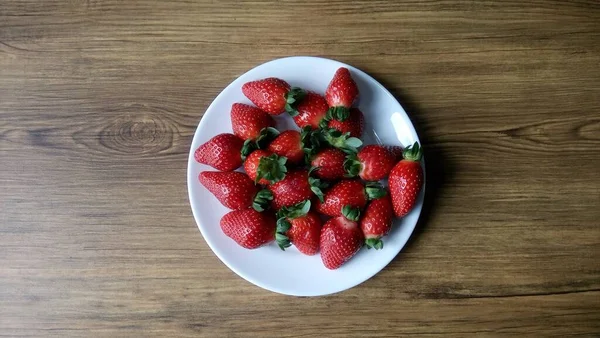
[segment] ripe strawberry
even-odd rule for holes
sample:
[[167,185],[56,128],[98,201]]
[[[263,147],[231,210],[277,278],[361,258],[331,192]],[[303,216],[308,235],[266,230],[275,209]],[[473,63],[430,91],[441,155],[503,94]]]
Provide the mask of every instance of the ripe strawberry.
[[334,118],[329,118],[327,125],[328,128],[337,130],[343,134],[345,133],[349,133],[350,137],[361,138],[362,134],[364,130],[364,116],[362,112],[357,108],[351,108],[349,112],[349,116],[342,121]]
[[255,182],[262,185],[267,185],[281,180],[284,178],[287,171],[285,164],[287,160],[285,157],[280,157],[267,150],[259,150],[254,151],[249,155],[244,163],[244,168],[249,177]]
[[269,202],[273,198],[270,190],[260,190],[246,174],[239,172],[220,172],[204,171],[199,176],[199,181],[204,186],[218,199],[221,204],[230,209],[239,210],[245,209],[251,207],[259,211],[263,211],[268,206]]
[[379,249],[383,248],[383,242],[380,238],[388,234],[391,228],[394,214],[392,203],[389,195],[384,196],[384,197],[371,201],[367,207],[360,222],[360,227],[365,237],[365,243],[369,249],[372,248]]
[[200,146],[195,152],[194,156],[196,161],[203,164],[206,164],[220,171],[231,171],[236,169],[242,165],[241,150],[244,143],[240,138],[232,134],[224,133],[215,136],[205,143]]
[[403,153],[404,148],[400,146],[390,145],[383,145],[388,151],[392,153],[395,159],[395,162],[397,162],[403,159],[402,153]]
[[272,117],[267,113],[258,108],[248,105],[240,103],[233,103],[231,110],[231,118],[233,134],[244,140],[255,140],[260,134],[261,130],[270,127],[274,127],[275,123]]
[[348,117],[348,110],[352,105],[358,96],[358,87],[352,78],[348,69],[342,67],[337,70],[327,88],[325,94],[325,99],[330,107],[330,111],[336,119],[343,121]]
[[235,210],[228,213],[222,217],[220,224],[222,231],[241,246],[248,249],[254,249],[274,240],[274,236],[276,225],[275,219],[270,211],[262,213],[252,209],[246,209],[242,210]]
[[309,125],[313,129],[318,129],[321,122],[326,116],[329,106],[322,96],[313,92],[307,92],[305,97],[302,100],[297,107],[298,115],[292,115],[295,122],[301,129]]
[[360,150],[357,154],[349,154],[344,164],[344,167],[349,177],[354,177],[358,175],[362,179],[368,181],[378,181],[387,177],[389,173],[394,166],[396,162],[392,153],[388,151],[385,147],[378,145],[367,145]]
[[290,208],[283,207],[277,214],[278,217],[275,238],[279,246],[282,250],[294,244],[299,251],[307,255],[313,255],[317,253],[319,249],[320,234],[322,222],[318,214],[310,210],[311,204],[310,200],[308,200],[297,204]]
[[242,91],[246,97],[261,109],[272,115],[279,115],[285,111],[294,112],[297,105],[305,95],[305,91],[299,88],[290,88],[289,84],[283,80],[272,77],[246,83],[242,87]]
[[320,240],[321,256],[323,264],[330,270],[337,269],[357,253],[364,243],[364,236],[358,225],[357,220],[360,213],[356,212],[351,216],[352,212],[347,212],[352,208],[348,207],[344,209],[346,216],[339,216],[331,219],[325,223],[321,231]]
[[286,157],[289,163],[298,164],[302,162],[304,158],[304,153],[302,141],[302,137],[300,132],[293,130],[286,130],[280,134],[269,144],[268,149],[271,152],[280,156]]
[[323,198],[323,194],[321,190],[325,188],[326,184],[317,179],[309,176],[309,172],[305,170],[295,170],[287,173],[284,179],[269,186],[268,189],[272,192],[273,198],[272,205],[277,210],[283,207],[289,207],[306,200],[309,200],[314,194],[321,199]]
[[416,141],[413,145],[406,148],[403,153],[404,159],[397,163],[392,170],[389,176],[389,187],[395,214],[398,217],[404,217],[414,207],[415,203],[423,184],[424,180],[423,170],[420,163],[422,155],[422,150]]
[[345,176],[346,172],[344,168],[344,163],[346,156],[342,151],[335,148],[327,148],[318,153],[311,161],[311,166],[317,168],[314,172],[317,177],[328,180],[336,180],[341,179]]
[[352,180],[343,180],[334,185],[330,190],[326,192],[323,203],[317,203],[317,210],[321,213],[334,217],[341,216],[343,206],[349,206],[362,210],[366,205],[368,200],[382,197],[385,193],[379,184],[372,182],[365,187],[359,180],[356,179]]

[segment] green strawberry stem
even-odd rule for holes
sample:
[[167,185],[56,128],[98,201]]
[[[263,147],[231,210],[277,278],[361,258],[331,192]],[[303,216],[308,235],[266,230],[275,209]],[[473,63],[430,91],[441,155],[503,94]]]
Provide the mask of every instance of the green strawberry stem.
[[292,87],[285,97],[286,101],[285,110],[289,115],[293,117],[298,115],[299,113],[297,110],[297,105],[303,100],[306,95],[306,91],[300,88],[296,87]]
[[360,171],[362,168],[362,166],[356,154],[348,154],[345,161],[344,162],[344,168],[346,172],[346,177],[355,177],[359,175]]
[[270,202],[273,198],[272,192],[271,191],[267,189],[262,189],[264,190],[259,191],[255,197],[252,206],[256,211],[261,212],[268,208]]
[[368,182],[365,188],[365,192],[369,200],[379,199],[380,198],[386,195],[386,191],[379,182]]
[[259,182],[263,178],[271,183],[274,183],[280,181],[285,178],[285,173],[287,173],[286,163],[288,158],[284,157],[280,157],[275,154],[269,156],[263,157],[260,159],[258,167],[256,173],[256,177],[255,182]]
[[410,161],[420,161],[422,157],[422,149],[417,141],[413,145],[409,146],[405,149],[403,151],[403,158]]
[[383,248],[383,241],[379,238],[369,238],[365,240],[365,243],[368,249],[374,248],[374,249],[378,250]]
[[349,220],[357,222],[359,220],[360,216],[360,209],[358,208],[354,208],[350,205],[347,205],[342,208],[342,215]]

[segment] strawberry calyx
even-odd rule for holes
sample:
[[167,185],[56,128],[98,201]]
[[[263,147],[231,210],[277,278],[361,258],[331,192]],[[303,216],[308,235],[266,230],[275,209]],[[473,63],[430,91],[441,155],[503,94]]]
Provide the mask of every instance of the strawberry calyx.
[[284,179],[287,172],[286,163],[288,158],[274,154],[268,156],[262,157],[259,162],[256,172],[256,176],[255,183],[259,182],[262,178],[270,182],[268,183],[275,183]]
[[326,115],[325,119],[329,121],[334,119],[339,121],[342,122],[346,120],[349,116],[350,115],[350,111],[348,107],[340,106],[336,106],[334,107],[330,107],[327,112]]
[[303,149],[305,156],[305,161],[309,163],[312,159],[317,153],[321,146],[322,141],[321,138],[321,134],[315,130],[314,130],[309,126],[304,126],[301,131],[301,148]]
[[255,211],[261,212],[267,209],[271,200],[273,199],[273,195],[271,191],[267,189],[263,189],[256,194],[254,198],[252,206]]
[[317,178],[312,177],[310,174],[319,169],[316,167],[311,167],[309,171],[309,175],[308,180],[310,187],[311,190],[317,197],[321,202],[324,202],[324,195],[323,190],[329,187],[329,184],[325,181],[323,181]]
[[354,208],[350,205],[346,205],[342,207],[342,215],[347,219],[351,221],[357,222],[359,220],[360,216],[360,209],[358,208]]
[[365,193],[368,199],[371,200],[379,199],[387,194],[385,190],[381,184],[377,182],[368,182],[366,185],[365,189]]
[[348,154],[357,153],[358,149],[357,148],[361,147],[363,143],[360,139],[355,137],[350,137],[350,132],[342,133],[338,130],[331,128],[323,129],[323,136],[326,142],[330,144],[331,146],[339,149]]
[[411,145],[404,149],[402,154],[404,159],[411,161],[420,161],[422,157],[422,149],[417,141],[413,145]]
[[296,87],[292,87],[289,92],[285,96],[286,103],[285,106],[285,110],[289,115],[293,117],[298,115],[299,113],[297,109],[297,105],[303,100],[306,95],[306,91],[300,88]]
[[377,250],[379,250],[383,248],[383,241],[379,238],[368,238],[365,240],[365,244],[367,247],[367,249],[369,249],[373,248]]
[[310,210],[311,206],[310,200],[307,200],[296,204],[290,207],[283,207],[278,211],[276,215],[278,219],[276,225],[276,229],[275,238],[278,245],[283,251],[290,246],[291,246],[291,242],[286,234],[291,227],[290,219],[300,218],[298,217],[306,216]]
[[362,169],[362,165],[357,156],[357,154],[352,153],[354,154],[349,154],[347,155],[343,165],[346,172],[346,177],[357,177]]
[[245,160],[249,154],[258,149],[263,149],[273,140],[281,133],[278,130],[272,127],[267,127],[260,130],[259,134],[255,140],[249,139],[245,141],[243,145],[241,150],[241,154],[242,160]]

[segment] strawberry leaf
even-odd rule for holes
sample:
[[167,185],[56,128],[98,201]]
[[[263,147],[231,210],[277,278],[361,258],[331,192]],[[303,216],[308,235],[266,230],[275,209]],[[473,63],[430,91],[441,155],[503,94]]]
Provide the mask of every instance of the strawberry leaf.
[[291,227],[291,223],[284,217],[282,217],[277,220],[275,238],[278,245],[284,252],[286,247],[287,248],[291,246],[291,242],[286,234]]
[[293,116],[297,116],[299,112],[297,110],[297,105],[303,100],[306,95],[306,91],[302,89],[297,87],[292,87],[285,97],[286,102],[285,106],[285,110],[289,115]]
[[329,119],[330,120],[334,119],[339,121],[342,122],[346,120],[349,116],[349,109],[345,107],[341,106],[337,106],[335,107],[330,107],[326,115]]
[[308,179],[311,191],[318,197],[321,202],[324,202],[324,196],[323,189],[325,189],[329,186],[328,183],[319,179],[312,177],[308,176],[310,177]]
[[422,149],[417,141],[412,145],[407,147],[403,152],[403,158],[410,161],[420,161],[422,157]]
[[380,183],[376,182],[368,182],[366,185],[365,192],[369,200],[379,199],[387,194],[386,190],[384,189]]
[[287,172],[286,164],[287,158],[285,157],[280,157],[275,154],[271,154],[273,155],[263,157],[260,159],[258,167],[256,171],[256,177],[255,182],[257,182],[264,178],[266,180],[270,183],[274,183],[282,180]]
[[255,197],[252,205],[255,210],[259,212],[263,212],[267,207],[268,209],[269,203],[273,198],[272,192],[267,189],[262,189],[264,190],[259,191]]
[[342,209],[342,215],[346,218],[351,221],[358,221],[360,217],[360,209],[356,208],[354,208],[350,205],[345,205]]
[[354,177],[358,176],[362,168],[362,165],[358,158],[356,154],[348,154],[345,161],[344,162],[344,168],[346,172],[346,177]]
[[256,142],[250,139],[249,139],[245,141],[241,150],[241,159],[245,161],[248,155],[258,148]]
[[323,136],[326,142],[332,146],[341,150],[348,154],[355,153],[359,151],[356,149],[362,146],[362,141],[359,139],[354,137],[350,137],[350,132],[342,133],[334,128],[330,128],[323,131]]
[[258,149],[263,149],[273,140],[281,133],[278,130],[272,127],[266,127],[261,130],[258,137],[257,137],[255,141],[257,150]]
[[383,248],[383,242],[381,239],[377,238],[370,238],[365,240],[365,243],[368,249],[375,248],[373,249],[379,250]]

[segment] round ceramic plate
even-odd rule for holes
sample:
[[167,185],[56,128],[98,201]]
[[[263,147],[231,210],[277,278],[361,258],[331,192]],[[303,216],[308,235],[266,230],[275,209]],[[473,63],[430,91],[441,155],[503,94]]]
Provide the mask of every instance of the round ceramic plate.
[[[300,296],[318,296],[342,291],[362,283],[380,271],[398,254],[413,232],[422,208],[424,188],[414,209],[404,218],[395,220],[392,230],[384,239],[384,248],[380,250],[368,250],[364,248],[338,270],[328,270],[323,265],[319,254],[312,256],[303,255],[292,246],[284,252],[274,243],[249,251],[239,246],[222,232],[219,225],[221,217],[229,211],[207,190],[198,181],[199,172],[213,169],[194,161],[194,152],[200,145],[219,133],[231,133],[230,109],[232,104],[238,102],[252,104],[241,92],[242,85],[247,82],[268,77],[278,77],[295,86],[323,94],[335,71],[340,67],[348,67],[359,88],[360,96],[358,107],[365,114],[366,127],[363,139],[365,144],[377,143],[407,146],[419,140],[411,121],[400,104],[384,87],[369,75],[349,65],[329,59],[310,57],[290,57],[271,61],[250,70],[235,80],[218,95],[206,111],[195,133],[189,154],[187,175],[189,198],[195,220],[206,242],[223,263],[240,276],[252,283],[265,289],[279,293]],[[284,113],[276,118],[278,129],[297,129],[291,117]]]

